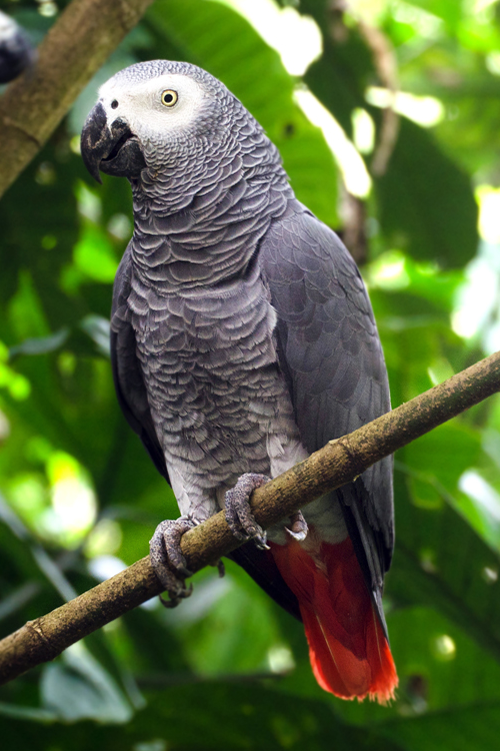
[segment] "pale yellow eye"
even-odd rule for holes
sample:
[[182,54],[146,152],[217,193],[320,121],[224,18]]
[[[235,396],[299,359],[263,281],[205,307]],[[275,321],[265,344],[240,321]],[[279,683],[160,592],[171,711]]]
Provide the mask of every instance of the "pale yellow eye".
[[166,90],[162,92],[161,97],[162,104],[168,107],[173,107],[177,103],[178,99],[178,95],[176,91],[172,90]]

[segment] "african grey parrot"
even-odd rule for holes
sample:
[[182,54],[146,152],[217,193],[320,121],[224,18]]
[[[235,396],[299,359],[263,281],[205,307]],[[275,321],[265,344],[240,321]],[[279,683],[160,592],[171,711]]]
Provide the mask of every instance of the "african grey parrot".
[[36,54],[26,34],[16,22],[4,13],[0,11],[0,84],[8,83],[18,76],[23,71],[31,66],[35,60]]
[[172,484],[182,515],[178,521],[160,523],[151,542],[151,561],[174,603],[191,592],[183,584],[187,573],[179,545],[181,533],[223,508],[232,531],[247,542],[232,555],[276,601],[304,622],[314,674],[322,687],[343,698],[376,698],[383,703],[393,696],[398,681],[389,646],[381,599],[384,575],[390,564],[393,546],[392,465],[388,458],[365,472],[359,479],[309,505],[285,523],[263,532],[252,517],[248,500],[253,489],[297,463],[329,441],[351,431],[390,409],[386,368],[369,300],[357,267],[338,237],[295,198],[277,150],[252,116],[219,80],[192,64],[159,60],[136,64],[118,73],[100,88],[98,102],[89,115],[82,134],[82,156],[91,174],[99,181],[99,171],[129,178],[133,193],[134,233],[118,269],[114,290],[111,329],[112,364],[119,402],[131,427],[139,434],[159,472]]

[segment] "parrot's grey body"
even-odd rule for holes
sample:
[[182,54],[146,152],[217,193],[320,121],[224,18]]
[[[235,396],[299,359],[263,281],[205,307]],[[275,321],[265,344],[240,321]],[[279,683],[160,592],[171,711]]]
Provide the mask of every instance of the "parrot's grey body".
[[[390,409],[386,369],[370,304],[356,265],[336,235],[295,198],[277,151],[253,117],[222,84],[200,68],[184,63],[153,61],[132,66],[106,82],[82,133],[82,153],[90,171],[98,178],[98,170],[130,178],[134,202],[134,234],[122,260],[115,283],[112,314],[112,360],[118,396],[128,422],[141,437],[158,469],[170,481],[182,513],[202,521],[223,507],[225,494],[245,472],[276,476],[331,440],[351,431]],[[310,532],[302,546],[311,548],[316,537],[333,545],[350,536],[367,585],[384,629],[381,594],[393,547],[392,462],[387,458],[364,473],[357,481],[303,508]],[[248,543],[233,555],[278,602],[300,618],[297,602],[267,554]],[[284,524],[267,531],[269,540],[282,546],[288,542]]]

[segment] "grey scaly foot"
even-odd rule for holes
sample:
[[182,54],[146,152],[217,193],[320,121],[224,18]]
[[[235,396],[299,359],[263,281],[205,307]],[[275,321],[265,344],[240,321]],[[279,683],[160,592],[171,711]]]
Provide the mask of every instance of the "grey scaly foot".
[[306,537],[308,532],[308,526],[306,521],[301,511],[300,510],[294,514],[290,518],[290,527],[285,527],[286,531],[297,541],[299,542],[303,541]]
[[234,487],[225,493],[225,518],[233,534],[240,540],[253,540],[259,549],[268,549],[266,542],[267,538],[266,533],[257,523],[250,507],[249,498],[255,489],[267,483],[271,479],[264,475],[248,473],[241,476]]
[[190,516],[182,516],[175,520],[165,520],[158,525],[153,536],[150,541],[150,558],[152,566],[158,578],[169,595],[169,600],[160,599],[163,605],[168,608],[177,606],[181,599],[191,596],[192,586],[186,588],[185,579],[192,574],[187,568],[185,559],[181,552],[180,541],[183,534],[198,524],[196,520]]

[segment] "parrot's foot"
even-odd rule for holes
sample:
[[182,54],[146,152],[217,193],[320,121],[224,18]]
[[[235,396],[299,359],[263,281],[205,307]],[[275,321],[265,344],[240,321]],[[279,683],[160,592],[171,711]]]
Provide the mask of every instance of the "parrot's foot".
[[290,527],[285,527],[286,531],[298,542],[302,542],[306,538],[308,531],[308,526],[306,521],[301,511],[300,510],[294,514],[290,518]]
[[264,475],[248,473],[241,476],[234,487],[225,494],[225,518],[234,536],[241,540],[253,540],[259,549],[268,549],[266,532],[257,523],[250,507],[249,500],[252,493],[255,489],[267,483],[271,479]]
[[168,608],[176,607],[182,599],[190,596],[192,592],[192,585],[186,588],[185,579],[193,574],[187,568],[185,559],[181,552],[180,541],[183,534],[199,523],[192,516],[182,516],[176,520],[167,520],[160,523],[157,527],[153,536],[150,541],[150,556],[151,564],[158,578],[169,596],[169,600],[160,599],[163,605]]

